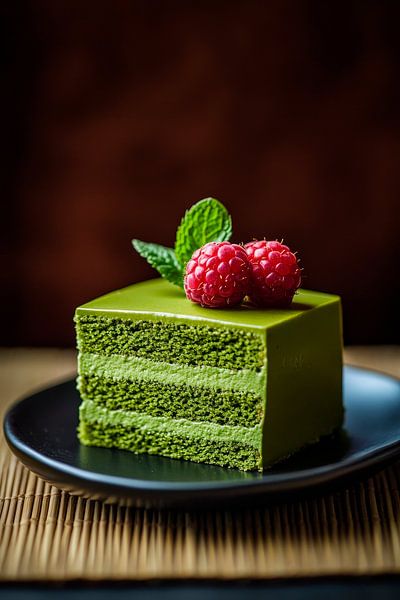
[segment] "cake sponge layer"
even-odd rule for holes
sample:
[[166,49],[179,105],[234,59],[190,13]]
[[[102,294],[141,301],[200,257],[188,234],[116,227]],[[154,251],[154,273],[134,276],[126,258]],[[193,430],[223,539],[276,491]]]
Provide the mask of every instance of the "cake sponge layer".
[[259,451],[253,447],[245,443],[193,438],[173,432],[159,431],[154,431],[133,426],[129,427],[124,427],[116,425],[105,426],[98,422],[81,419],[79,426],[79,436],[82,443],[89,446],[112,447],[130,451],[139,454],[145,453],[155,455],[160,455],[171,458],[182,459],[240,469],[245,471],[260,470],[261,456]]
[[194,422],[182,419],[159,418],[121,410],[109,410],[85,399],[80,407],[80,419],[78,431],[80,440],[83,444],[91,446],[114,447],[138,453],[154,454],[179,459],[183,459],[238,468],[244,470],[262,470],[261,446],[262,442],[262,430],[260,426],[249,428]]
[[263,416],[264,402],[262,398],[254,393],[235,390],[221,389],[169,383],[165,384],[155,381],[121,379],[117,380],[109,379],[93,374],[81,373],[78,385],[81,396],[111,410],[125,410],[138,412],[158,417],[183,418],[196,421],[212,422],[225,425],[237,425],[247,427],[251,427],[261,422]]
[[240,370],[245,365],[247,370],[258,371],[264,366],[265,352],[262,336],[252,332],[235,329],[226,329],[215,327],[190,325],[179,323],[148,320],[134,320],[92,315],[76,315],[76,325],[79,351],[84,353],[134,356],[148,358],[155,362],[172,363],[190,365],[205,365],[222,368]]

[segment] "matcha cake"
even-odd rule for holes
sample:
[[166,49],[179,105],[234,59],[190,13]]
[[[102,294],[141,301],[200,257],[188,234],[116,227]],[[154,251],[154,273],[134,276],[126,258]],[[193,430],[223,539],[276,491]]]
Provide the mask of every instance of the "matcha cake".
[[335,296],[300,289],[289,308],[261,308],[245,305],[221,309],[206,308],[190,302],[178,288],[162,279],[154,279],[113,292],[78,307],[75,317],[79,355],[78,385],[81,396],[79,435],[82,444],[116,448],[249,470],[261,470],[337,429],[342,424],[342,344],[340,299]]

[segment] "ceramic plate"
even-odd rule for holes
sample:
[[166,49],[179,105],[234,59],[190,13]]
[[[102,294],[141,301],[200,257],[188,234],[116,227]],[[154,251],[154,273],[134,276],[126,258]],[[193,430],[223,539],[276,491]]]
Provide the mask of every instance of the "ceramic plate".
[[13,406],[6,415],[4,426],[6,438],[12,450],[24,464],[47,481],[72,493],[140,506],[187,507],[233,503],[264,502],[273,497],[313,491],[318,487],[340,483],[380,467],[400,455],[400,381],[383,374],[353,367],[344,367],[344,398],[346,413],[344,428],[334,437],[326,439],[297,454],[292,458],[263,473],[253,473],[148,455],[136,455],[126,451],[86,447],[79,444],[76,434],[79,398],[74,381],[69,381],[27,397]]

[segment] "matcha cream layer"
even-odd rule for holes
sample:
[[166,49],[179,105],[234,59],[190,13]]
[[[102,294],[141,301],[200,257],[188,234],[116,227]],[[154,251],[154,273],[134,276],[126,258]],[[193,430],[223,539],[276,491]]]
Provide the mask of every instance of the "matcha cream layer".
[[247,306],[223,310],[202,308],[189,302],[179,289],[162,279],[154,279],[113,292],[77,308],[75,317],[79,355],[78,362],[78,386],[81,396],[79,436],[83,444],[119,448],[139,453],[147,453],[250,470],[262,470],[339,427],[343,418],[342,393],[342,344],[340,299],[336,296],[300,290],[289,309],[257,309]]

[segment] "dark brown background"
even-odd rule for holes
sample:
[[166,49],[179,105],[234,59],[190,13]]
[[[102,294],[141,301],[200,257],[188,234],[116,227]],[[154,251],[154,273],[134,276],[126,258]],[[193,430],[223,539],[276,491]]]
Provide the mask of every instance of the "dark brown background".
[[72,314],[75,306],[103,292],[152,276],[154,272],[130,248],[131,237],[172,245],[177,224],[186,207],[204,196],[215,195],[227,205],[233,216],[236,242],[256,237],[283,238],[302,255],[306,287],[341,293],[344,301],[346,341],[354,343],[399,342],[394,315],[398,309],[399,276],[400,120],[400,1],[204,1],[37,1],[3,3],[3,146],[2,234],[5,262],[2,296],[7,317],[2,326],[5,344],[73,344]]

